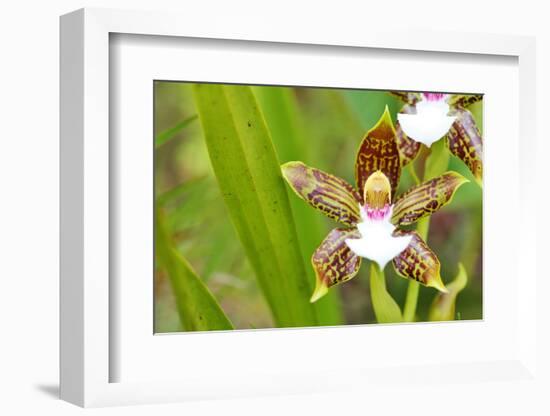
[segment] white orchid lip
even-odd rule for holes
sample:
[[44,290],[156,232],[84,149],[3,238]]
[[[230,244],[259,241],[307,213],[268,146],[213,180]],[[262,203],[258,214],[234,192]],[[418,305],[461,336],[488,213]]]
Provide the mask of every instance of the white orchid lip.
[[403,131],[408,137],[429,147],[436,141],[448,133],[450,128],[456,119],[456,117],[447,115],[449,111],[449,106],[446,101],[446,94],[426,93],[422,95],[423,99],[416,104],[416,114],[411,114],[399,113],[397,117]]
[[404,251],[412,240],[412,236],[392,236],[395,228],[391,221],[393,206],[388,204],[381,208],[371,208],[366,203],[364,207],[360,205],[360,210],[362,222],[357,224],[357,228],[362,238],[354,239],[346,239],[345,243],[356,255],[376,262],[383,271],[387,263]]

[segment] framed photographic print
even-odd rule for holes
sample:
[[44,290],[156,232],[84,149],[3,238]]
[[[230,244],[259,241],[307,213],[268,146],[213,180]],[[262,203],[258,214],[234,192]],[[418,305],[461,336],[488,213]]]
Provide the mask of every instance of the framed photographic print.
[[[475,319],[482,319],[482,94],[453,94],[273,86],[259,86],[158,81],[154,81],[156,138],[155,149],[156,272],[155,293],[155,332],[272,328]],[[459,271],[447,288],[441,275],[450,272],[452,262]],[[342,178],[307,164],[314,162],[341,174]],[[420,285],[433,289],[419,300]],[[430,238],[437,247],[428,245],[428,230],[431,224]],[[404,299],[403,309],[394,298]],[[291,195],[287,197],[283,176]],[[306,206],[319,210],[320,216]]]
[[305,38],[298,29],[282,31],[269,24],[237,35],[227,26],[206,27],[197,22],[182,26],[172,14],[86,9],[61,17],[61,206],[62,273],[61,278],[61,398],[83,406],[148,403],[213,398],[366,390],[381,403],[389,388],[412,396],[413,390],[429,388],[437,404],[446,388],[474,391],[483,383],[487,397],[501,397],[502,390],[542,386],[536,375],[536,317],[535,217],[529,209],[536,185],[525,173],[537,144],[531,103],[535,93],[533,39],[510,36],[401,33],[394,28],[372,29],[361,35],[351,30],[329,39],[316,27]]

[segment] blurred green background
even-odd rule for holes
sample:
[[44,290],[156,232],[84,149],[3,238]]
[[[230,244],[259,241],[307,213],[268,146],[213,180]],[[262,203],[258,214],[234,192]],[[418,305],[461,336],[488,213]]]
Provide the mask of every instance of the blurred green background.
[[[237,329],[264,328],[274,327],[271,315],[226,209],[211,166],[189,83],[156,81],[154,85],[154,121],[156,138],[174,136],[155,148],[155,194],[165,200],[166,222],[179,250],[206,284]],[[388,104],[394,122],[402,103],[387,92],[379,91],[318,88],[256,86],[253,90],[271,134],[280,162],[299,160],[345,179],[354,184],[354,165],[356,150],[365,133],[374,125]],[[449,282],[455,277],[459,260],[464,264],[469,278],[468,287],[459,294],[456,307],[457,319],[482,319],[482,191],[462,162],[452,155],[448,170],[454,170],[473,180],[459,189],[453,201],[431,217],[428,242],[441,261],[443,282]],[[325,319],[332,324],[362,324],[375,322],[369,295],[368,268],[364,265],[355,279],[330,289],[333,293],[331,301],[339,304],[340,313]],[[309,260],[313,251],[336,224],[300,200],[288,189],[304,259],[313,286],[314,275]],[[169,281],[161,270],[155,272],[155,332],[183,331]],[[408,282],[388,266],[386,272],[388,290],[401,306],[404,302]],[[429,307],[437,291],[421,287],[417,312],[417,321],[426,320]],[[404,168],[398,194],[414,185],[409,169]],[[469,107],[482,130],[482,101]]]

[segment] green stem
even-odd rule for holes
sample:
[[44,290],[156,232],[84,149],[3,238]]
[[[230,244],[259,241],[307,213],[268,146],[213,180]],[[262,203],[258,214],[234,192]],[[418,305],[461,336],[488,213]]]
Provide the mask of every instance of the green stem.
[[403,313],[403,318],[405,322],[413,322],[415,316],[417,303],[418,299],[419,289],[420,286],[418,282],[410,280],[408,285]]
[[[403,311],[403,320],[406,322],[412,322],[415,316],[420,284],[417,282],[410,279],[407,290],[405,303]],[[408,166],[409,171],[417,186],[421,183],[419,176],[417,174],[414,164],[415,161],[412,161]],[[420,222],[417,226],[420,227]],[[429,221],[427,224],[429,225]],[[427,229],[426,232],[427,235]]]
[[430,217],[428,216],[423,218],[418,221],[416,230],[420,237],[425,241],[427,241],[428,237],[430,222]]
[[[424,182],[444,172],[448,167],[450,155],[444,140],[440,139],[431,146],[429,155],[425,160],[423,178]],[[418,282],[410,280],[408,286],[404,308],[404,321],[409,322],[414,321],[416,312],[419,290],[420,286]],[[418,221],[416,232],[427,244],[430,221],[429,216]],[[411,173],[414,172],[414,167],[411,167]],[[418,176],[414,179],[418,181]],[[416,176],[413,174],[413,178]]]
[[[445,170],[448,164],[448,153],[445,148],[443,140],[439,140],[430,150],[430,154],[425,161],[423,179],[425,180],[436,175],[440,171]],[[407,291],[403,314],[405,323],[414,321],[417,307],[420,284],[410,279]],[[418,221],[417,227],[416,231],[423,240],[427,242],[430,220],[429,216]],[[410,170],[413,177],[417,184],[421,183],[416,173],[412,162],[410,163]]]
[[403,320],[402,314],[398,304],[387,291],[384,271],[380,269],[376,263],[371,262],[370,271],[370,287],[372,306],[378,323],[389,323],[402,322]]
[[416,184],[417,185],[419,185],[421,183],[419,178],[416,172],[416,170],[414,166],[414,161],[410,163],[409,162],[408,168],[411,175]]

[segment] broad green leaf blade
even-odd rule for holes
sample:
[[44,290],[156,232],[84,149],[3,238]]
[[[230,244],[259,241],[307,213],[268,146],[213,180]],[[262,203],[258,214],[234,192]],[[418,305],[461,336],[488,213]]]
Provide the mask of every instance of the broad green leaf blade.
[[477,127],[483,137],[483,101],[479,101],[468,107],[468,109],[469,110],[473,117]]
[[[313,155],[311,161],[303,160],[314,166],[323,167],[351,182],[353,178],[353,171],[349,168],[350,160],[341,161],[334,155],[355,153],[357,147],[357,143],[368,128],[363,127],[358,111],[354,111],[351,101],[346,98],[346,91],[334,89],[311,89],[307,88],[303,108],[305,113],[304,120],[310,138],[308,152]],[[364,108],[360,110],[365,114]],[[337,168],[341,170],[332,169]]]
[[345,181],[335,176],[314,168],[308,166],[301,162],[288,162],[281,166],[282,173],[287,182],[297,195],[313,207],[332,219],[346,225],[351,226],[360,221],[359,205],[361,198],[354,188]]
[[[281,162],[285,162],[293,160],[312,160],[311,134],[305,126],[305,119],[299,106],[294,88],[260,86],[252,88],[261,108],[275,148]],[[308,281],[312,282],[316,280],[313,268],[307,266],[310,262],[311,256],[321,240],[325,237],[326,230],[319,215],[312,215],[311,208],[305,204],[288,188],[288,193],[297,231],[300,247],[308,275]],[[320,325],[337,325],[342,323],[342,317],[338,290],[333,290],[314,304]]]
[[178,133],[199,117],[197,115],[193,115],[181,121],[174,126],[170,128],[163,131],[156,136],[155,141],[155,148],[158,148],[175,137],[177,133]]
[[355,169],[356,183],[359,193],[363,196],[364,186],[369,176],[376,171],[380,170],[389,178],[392,189],[392,199],[398,186],[401,173],[401,161],[396,139],[396,132],[387,105],[379,120],[373,128],[367,132],[359,147],[356,157]]
[[447,204],[451,202],[455,193],[460,186],[469,181],[457,172],[450,171],[442,175],[426,181],[419,185],[412,188],[397,199],[394,206],[392,217],[392,223],[402,225],[409,225],[414,223],[420,219],[431,215]]
[[397,230],[393,231],[395,236],[404,236],[408,235],[412,236],[412,240],[406,249],[393,259],[393,264],[397,273],[403,277],[414,280],[426,286],[434,288],[442,292],[448,292],[441,279],[440,272],[440,262],[436,255],[416,231],[412,231]]
[[276,324],[281,327],[318,325],[315,310],[309,302],[310,287],[299,245],[287,193],[275,152],[266,126],[250,87],[244,86],[226,86],[211,84],[194,84],[193,91],[212,165],[230,215],[249,259],[255,271],[259,284],[270,307]]
[[377,265],[373,262],[371,262],[370,269],[370,290],[373,309],[378,323],[391,323],[402,322],[403,320],[402,314],[399,306],[393,298],[388,292],[386,288],[385,277]]
[[458,295],[466,286],[468,280],[466,271],[462,263],[458,263],[459,270],[457,275],[454,280],[447,285],[448,293],[438,293],[435,297],[429,312],[429,321],[447,321],[455,319],[456,299]]
[[[179,231],[199,226],[211,210],[210,204],[216,199],[212,188],[216,186],[214,178],[205,177],[203,180],[194,180],[186,182],[186,186],[173,188],[174,193],[171,195],[162,194],[157,197],[157,203],[161,206],[167,208],[166,222],[169,229],[175,231]],[[177,191],[182,191],[178,196]]]
[[164,222],[161,209],[157,207],[156,224],[156,251],[159,264],[168,274],[175,298],[181,323],[186,331],[217,330],[226,330],[234,328],[211,293],[184,258],[175,248]]
[[340,229],[338,228],[331,231],[312,255],[311,262],[316,274],[316,288],[311,298],[311,302],[315,302],[323,296],[328,293],[328,288],[337,284],[345,282],[351,279],[358,273],[361,263],[361,258],[354,254],[346,244],[345,240],[349,238],[356,238],[360,236],[356,229]]
[[260,106],[271,135],[273,143],[280,161],[284,162],[304,158],[308,155],[308,143],[303,137],[305,133],[298,116],[299,109],[291,87],[276,87],[262,86],[252,88]]

